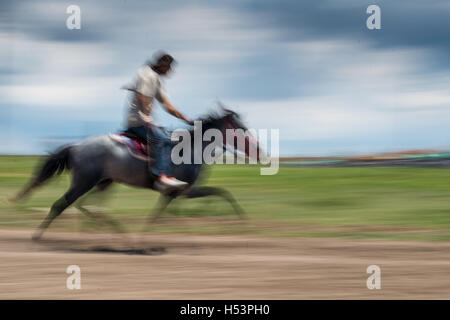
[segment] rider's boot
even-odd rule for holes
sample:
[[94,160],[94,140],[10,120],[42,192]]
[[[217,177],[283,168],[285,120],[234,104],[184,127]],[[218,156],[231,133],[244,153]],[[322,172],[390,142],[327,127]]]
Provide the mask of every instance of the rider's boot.
[[164,174],[161,174],[157,179],[154,184],[155,189],[163,193],[170,193],[171,191],[184,189],[188,186],[188,182],[181,181],[173,177],[169,177]]

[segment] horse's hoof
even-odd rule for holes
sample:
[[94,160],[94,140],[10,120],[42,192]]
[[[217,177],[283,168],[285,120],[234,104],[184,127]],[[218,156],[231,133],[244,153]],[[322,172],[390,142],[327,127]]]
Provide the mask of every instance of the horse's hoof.
[[42,234],[42,232],[38,232],[40,231],[36,232],[32,235],[32,241],[39,242],[37,241],[41,240]]
[[248,220],[248,216],[243,212],[239,212],[241,213],[238,213],[238,217],[242,220]]

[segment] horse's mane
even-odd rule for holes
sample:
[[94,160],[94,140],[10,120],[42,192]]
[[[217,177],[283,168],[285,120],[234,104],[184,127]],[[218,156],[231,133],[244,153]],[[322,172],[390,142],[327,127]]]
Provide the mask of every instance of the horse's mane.
[[213,124],[219,120],[220,120],[229,115],[233,115],[237,117],[238,118],[240,118],[238,114],[235,112],[226,107],[225,106],[225,105],[220,102],[218,102],[218,110],[211,110],[206,114],[198,118],[198,121],[202,121],[203,125],[206,126]]
[[209,123],[211,123],[223,118],[226,115],[215,110],[211,110],[206,114],[202,116],[197,119],[198,121],[202,121],[204,124]]

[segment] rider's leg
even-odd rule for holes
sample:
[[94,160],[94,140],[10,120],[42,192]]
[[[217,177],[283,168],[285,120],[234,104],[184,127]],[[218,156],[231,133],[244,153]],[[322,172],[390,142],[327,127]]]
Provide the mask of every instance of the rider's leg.
[[151,124],[148,130],[144,126],[128,128],[127,131],[137,136],[147,140],[150,146],[150,153],[152,160],[154,160],[150,166],[151,172],[154,176],[156,181],[157,181],[156,188],[164,192],[168,192],[173,189],[182,189],[187,187],[187,183],[171,177],[171,167],[172,162],[170,157],[172,141],[171,141],[162,128]]
[[165,186],[170,188],[181,189],[187,187],[187,183],[176,179],[171,176],[172,172],[172,168],[171,151],[172,142],[162,128],[151,124],[149,131],[149,140],[151,152],[154,162],[152,165],[152,173],[158,177],[157,181]]
[[152,167],[152,172],[157,176],[164,174],[167,176],[171,176],[171,161],[170,157],[171,147],[171,141],[163,130],[163,129],[155,125],[151,125],[149,132],[149,142],[152,146],[151,151],[152,156],[155,162]]

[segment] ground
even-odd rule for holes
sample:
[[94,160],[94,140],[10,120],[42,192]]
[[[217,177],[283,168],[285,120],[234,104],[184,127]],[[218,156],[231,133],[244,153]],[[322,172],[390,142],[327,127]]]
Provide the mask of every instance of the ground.
[[[129,243],[117,235],[76,233],[49,233],[40,244],[30,241],[31,231],[0,230],[0,299],[224,299],[450,299],[450,244],[406,241],[325,239],[277,239],[256,237],[193,235],[156,235],[128,234]],[[74,263],[81,268],[81,290],[68,290],[66,286],[66,268]],[[366,286],[368,266],[374,264],[381,268],[381,290],[369,290]],[[137,249],[155,248],[144,255]]]
[[[105,194],[105,202],[97,198],[88,201],[88,208],[117,220],[128,233],[124,235],[110,233],[111,229],[85,216],[72,206],[56,219],[40,243],[31,242],[31,234],[46,215],[52,203],[67,190],[70,176],[66,173],[41,187],[25,202],[14,204],[5,201],[24,185],[41,159],[37,157],[0,157],[0,299],[108,299],[358,299],[431,298],[450,299],[450,170],[443,168],[404,168],[400,167],[366,168],[308,168],[282,167],[276,176],[260,176],[258,166],[215,166],[209,169],[205,184],[229,189],[246,212],[247,220],[238,220],[229,204],[216,198],[178,201],[171,205],[167,213],[145,233],[139,232],[157,199],[155,192],[118,185]],[[66,289],[66,267],[79,264],[82,275],[82,290]],[[366,268],[374,264],[381,268],[381,290],[368,290]]]

